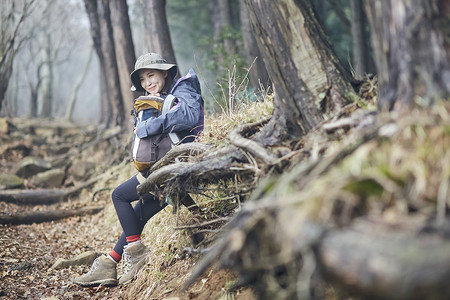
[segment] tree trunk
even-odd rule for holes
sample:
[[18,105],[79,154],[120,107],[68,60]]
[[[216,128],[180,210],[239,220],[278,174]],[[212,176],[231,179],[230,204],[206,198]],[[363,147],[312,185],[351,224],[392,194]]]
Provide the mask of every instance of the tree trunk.
[[46,44],[45,55],[46,55],[44,64],[46,72],[42,82],[43,87],[42,88],[41,98],[42,104],[40,115],[41,118],[52,118],[53,101],[52,92],[53,77],[53,59],[51,53],[52,42],[50,32],[45,26],[47,34],[46,35],[47,42]]
[[[130,111],[131,113],[134,97],[134,93],[130,90],[131,86],[131,83],[129,74],[133,71],[136,58],[134,46],[128,13],[128,6],[126,1],[110,1],[114,38],[118,68],[119,72],[120,84],[124,103],[123,104],[125,111],[127,117]],[[125,118],[125,126],[128,118]]]
[[105,71],[106,87],[108,90],[108,99],[112,109],[112,122],[106,122],[113,126],[118,125],[122,126],[125,118],[125,114],[120,85],[120,82],[113,36],[113,31],[110,14],[109,4],[109,0],[100,0],[98,8],[99,8],[98,12],[100,21],[101,43],[101,47],[104,58],[105,66]]
[[100,22],[97,9],[98,5],[97,0],[84,0],[86,11],[89,19],[91,36],[93,41],[93,45],[96,51],[99,61],[100,73],[99,77],[100,87],[99,86],[100,92],[100,123],[107,123],[107,119],[111,114],[111,108],[107,105],[108,101],[108,89],[106,88],[105,69],[105,65],[104,58],[101,47],[101,41]]
[[101,120],[108,126],[113,125],[122,125],[125,118],[125,114],[120,86],[120,82],[116,58],[109,6],[108,1],[102,0],[85,0],[86,11],[89,18],[91,29],[91,34],[96,52],[99,58],[100,66],[100,71],[101,105]]
[[351,0],[351,25],[352,39],[353,65],[354,71],[357,77],[363,77],[367,70],[367,65],[368,51],[364,37],[365,33],[364,26],[364,12],[362,8],[362,0]]
[[19,32],[32,7],[34,0],[24,1],[17,3],[18,1],[10,0],[8,1],[2,1],[0,20],[1,39],[0,40],[0,111],[1,113],[5,100],[5,96],[12,71],[14,59],[22,43],[29,37],[26,35],[19,36]]
[[147,45],[150,52],[155,52],[159,54],[170,63],[176,63],[175,53],[174,53],[167,21],[165,8],[166,4],[166,0],[140,0],[143,13]]
[[213,32],[215,41],[224,47],[217,54],[218,65],[221,65],[225,63],[226,56],[232,57],[237,51],[235,42],[231,39],[227,37],[227,31],[230,31],[232,29],[231,18],[230,5],[229,0],[215,0],[211,2],[212,8],[212,13],[211,17],[213,26]]
[[245,4],[243,0],[239,0],[240,8],[240,13],[242,32],[247,62],[250,67],[253,62],[253,65],[250,70],[249,75],[250,83],[255,89],[259,89],[261,84],[263,88],[268,89],[270,85],[269,77],[266,68],[265,64],[261,55],[259,51],[255,37],[251,31],[250,22]]
[[292,138],[304,135],[320,122],[336,113],[340,109],[356,97],[355,93],[350,83],[351,77],[339,62],[314,14],[310,1],[305,0],[295,1],[291,0],[275,1],[264,0],[260,1],[245,0],[255,35],[270,77],[275,87],[274,110],[272,119],[263,131],[264,142],[270,144],[286,138]]
[[72,121],[73,109],[74,111],[75,103],[77,98],[78,92],[87,74],[92,58],[93,47],[90,47],[88,58],[85,64],[84,68],[82,72],[79,76],[74,86],[70,96],[69,99],[65,114],[65,120],[70,121]]
[[450,29],[450,2],[445,0],[416,0],[412,1],[402,0],[371,0],[366,3],[367,13],[371,27],[372,36],[371,38],[375,56],[379,84],[378,97],[378,104],[380,109],[391,109],[412,104],[415,98],[430,105],[438,99],[448,97],[450,93],[450,43],[448,39]]

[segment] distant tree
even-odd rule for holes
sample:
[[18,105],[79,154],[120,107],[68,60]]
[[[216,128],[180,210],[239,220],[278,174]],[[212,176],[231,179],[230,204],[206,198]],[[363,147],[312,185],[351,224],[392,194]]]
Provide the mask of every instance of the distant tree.
[[140,4],[142,8],[145,30],[145,34],[149,51],[159,53],[170,63],[176,63],[175,54],[173,48],[168,24],[166,14],[166,0],[140,0]]
[[268,88],[269,84],[269,78],[263,58],[259,51],[256,39],[252,31],[251,32],[250,22],[244,0],[239,0],[240,8],[240,13],[241,23],[243,42],[245,49],[245,53],[248,65],[254,64],[253,65],[249,73],[250,81],[251,85],[256,89],[260,88],[260,83],[264,88]]
[[[20,69],[27,70],[20,75],[24,76],[30,93],[30,117],[35,118],[38,116],[38,100],[39,92],[43,79],[42,69],[45,62],[42,60],[38,62],[38,54],[41,50],[40,48],[36,47],[30,42],[26,48],[28,53],[28,60],[19,62]],[[35,66],[33,71],[32,68],[33,64]]]
[[20,35],[21,28],[25,20],[29,15],[33,6],[34,0],[24,0],[20,1],[12,0],[4,0],[0,2],[0,80],[0,112],[2,109],[5,98],[5,95],[9,82],[11,76],[14,59],[23,43],[28,38],[25,34]]
[[367,41],[366,35],[365,24],[364,19],[365,19],[363,7],[363,4],[361,0],[351,0],[351,25],[352,39],[353,67],[356,74],[359,78],[369,71],[368,70],[369,50],[367,46],[366,39]]
[[438,99],[450,97],[450,44],[449,40],[450,26],[450,2],[443,0],[421,0],[417,1],[399,0],[369,0],[366,5],[368,17],[371,25],[372,37],[379,84],[378,97],[378,104],[381,109],[390,109],[413,103],[416,98],[425,104],[431,104]]
[[134,96],[133,92],[130,90],[131,84],[129,75],[133,69],[136,58],[134,45],[132,36],[128,11],[128,6],[126,1],[115,0],[110,2],[111,12],[111,17],[113,29],[117,63],[119,72],[120,83],[123,101],[124,101],[123,105],[126,113],[130,112],[132,108]]
[[125,113],[120,86],[120,82],[115,49],[109,4],[108,0],[84,0],[86,11],[88,15],[91,27],[91,33],[95,50],[100,61],[101,79],[101,94],[100,98],[101,104],[101,122],[105,123],[107,127],[117,125],[124,126]]
[[93,48],[92,46],[89,52],[87,60],[81,74],[79,76],[75,82],[71,93],[69,97],[68,105],[67,106],[64,119],[68,121],[72,121],[72,119],[73,113],[77,98],[81,85],[83,82],[87,74],[92,58]]
[[54,66],[55,62],[54,49],[60,49],[53,45],[55,41],[54,40],[49,27],[48,19],[45,19],[43,28],[45,28],[43,53],[43,57],[44,61],[43,66],[45,69],[46,74],[42,79],[42,83],[41,96],[42,102],[40,116],[42,118],[52,118],[53,100],[53,94],[52,87],[54,80]]
[[224,55],[231,56],[231,57],[237,53],[237,46],[233,37],[231,37],[233,28],[232,23],[231,9],[230,5],[230,0],[214,0],[211,2],[212,6],[212,20],[214,31],[214,36],[216,40],[219,44],[223,45],[223,52],[218,54],[219,64],[223,64],[225,59]]

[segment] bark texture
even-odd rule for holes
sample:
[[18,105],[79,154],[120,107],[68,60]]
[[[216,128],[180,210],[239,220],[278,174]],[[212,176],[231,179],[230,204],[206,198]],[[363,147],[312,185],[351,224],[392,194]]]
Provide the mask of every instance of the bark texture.
[[124,108],[127,117],[132,108],[134,98],[134,93],[130,90],[131,86],[131,83],[129,74],[133,71],[136,58],[129,17],[128,12],[128,6],[126,1],[110,1],[111,15],[114,37],[114,41],[116,52],[116,56],[117,62]]
[[350,82],[350,74],[343,69],[339,62],[314,14],[310,1],[303,0],[297,1],[290,0],[276,1],[265,0],[261,1],[245,0],[255,35],[270,77],[275,86],[274,111],[272,121],[264,128],[267,143],[275,143],[281,139],[297,137],[305,134],[320,122],[333,114],[351,101],[355,95]]
[[120,82],[117,64],[110,10],[108,1],[102,0],[85,0],[85,6],[89,18],[94,47],[99,58],[101,75],[101,110],[102,116],[101,120],[108,126],[123,125],[125,114],[120,86]]
[[147,44],[149,51],[158,53],[170,63],[176,63],[176,59],[171,40],[166,14],[166,0],[140,0],[140,2],[143,12]]
[[391,109],[397,106],[412,104],[415,99],[431,104],[438,99],[448,97],[450,93],[450,43],[448,38],[450,34],[450,2],[445,0],[416,0],[412,1],[402,0],[391,0],[385,1],[371,0],[366,3],[367,14],[371,25],[372,37],[372,42],[374,50],[379,84],[378,101],[380,109]]

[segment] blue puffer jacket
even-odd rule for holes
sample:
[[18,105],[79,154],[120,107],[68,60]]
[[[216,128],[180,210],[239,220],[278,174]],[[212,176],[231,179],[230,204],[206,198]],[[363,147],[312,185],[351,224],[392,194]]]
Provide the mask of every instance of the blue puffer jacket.
[[183,143],[193,141],[196,135],[203,130],[204,122],[204,103],[201,94],[200,84],[197,76],[193,69],[190,69],[188,74],[178,79],[172,86],[169,93],[178,99],[178,103],[165,115],[151,118],[137,124],[136,129],[136,135],[140,138],[163,133],[176,132]]

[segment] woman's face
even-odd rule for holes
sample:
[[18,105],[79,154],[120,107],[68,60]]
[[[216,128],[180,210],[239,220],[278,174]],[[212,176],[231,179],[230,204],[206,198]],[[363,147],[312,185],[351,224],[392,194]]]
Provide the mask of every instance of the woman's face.
[[152,69],[144,69],[139,71],[139,75],[141,86],[151,95],[160,96],[160,93],[163,89],[165,84],[165,80],[167,76],[167,71],[164,71]]

